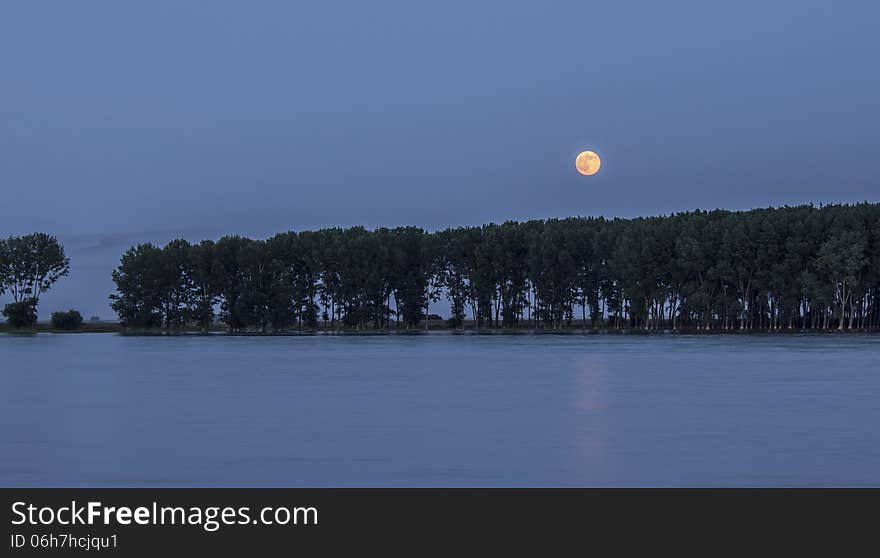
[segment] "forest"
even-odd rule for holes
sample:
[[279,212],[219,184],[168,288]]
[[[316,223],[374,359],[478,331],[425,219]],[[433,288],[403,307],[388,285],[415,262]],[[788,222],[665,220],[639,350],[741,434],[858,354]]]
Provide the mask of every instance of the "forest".
[[425,329],[433,312],[447,316],[444,328],[490,328],[725,331],[870,330],[880,327],[880,204],[863,203],[854,205],[802,206],[733,211],[721,210],[683,212],[667,216],[632,218],[575,217],[452,228],[431,232],[415,227],[366,229],[359,227],[284,232],[260,241],[233,235],[194,243],[179,238],[162,247],[143,243],[127,250],[112,275],[118,291],[110,297],[122,324],[127,328],[179,330],[195,326],[206,332],[218,321],[229,332],[261,332]]

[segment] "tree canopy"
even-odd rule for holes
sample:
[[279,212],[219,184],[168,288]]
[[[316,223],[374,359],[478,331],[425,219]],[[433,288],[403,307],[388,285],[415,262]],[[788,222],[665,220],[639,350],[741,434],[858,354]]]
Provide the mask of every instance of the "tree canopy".
[[117,286],[112,305],[126,326],[176,329],[194,323],[207,330],[216,317],[231,331],[287,331],[293,329],[376,329],[421,327],[431,308],[445,298],[449,303],[449,326],[564,328],[568,327],[713,330],[864,329],[880,327],[880,204],[855,205],[798,206],[735,212],[722,210],[685,212],[666,216],[629,219],[573,218],[509,222],[428,232],[416,227],[367,229],[356,227],[282,233],[261,241],[233,235],[193,245],[180,238],[163,247],[145,244],[128,249],[112,276]]
[[29,326],[36,322],[37,315],[36,310],[41,295],[49,290],[53,284],[69,273],[69,260],[65,255],[63,247],[56,238],[44,233],[36,233],[23,236],[10,236],[4,240],[0,238],[0,294],[11,292],[13,302],[5,307],[3,312],[13,326],[20,327]]

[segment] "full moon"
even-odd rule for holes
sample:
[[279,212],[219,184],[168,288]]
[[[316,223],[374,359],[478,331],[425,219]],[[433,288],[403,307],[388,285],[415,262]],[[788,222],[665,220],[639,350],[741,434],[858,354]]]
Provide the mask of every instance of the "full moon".
[[587,150],[580,153],[576,158],[575,165],[579,173],[583,175],[590,176],[596,174],[599,170],[601,165],[601,161],[598,155],[595,152]]

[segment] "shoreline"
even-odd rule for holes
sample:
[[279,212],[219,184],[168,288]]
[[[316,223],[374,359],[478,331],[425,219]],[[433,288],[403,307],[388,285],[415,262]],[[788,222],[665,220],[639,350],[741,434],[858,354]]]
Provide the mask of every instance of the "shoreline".
[[746,336],[828,335],[864,334],[868,335],[880,333],[880,329],[799,329],[761,330],[676,328],[662,328],[646,330],[638,328],[585,328],[575,326],[557,329],[529,328],[492,328],[488,327],[459,329],[436,327],[429,329],[385,329],[381,330],[329,329],[272,332],[250,331],[229,332],[223,328],[214,328],[207,333],[197,329],[171,330],[148,330],[128,329],[116,324],[106,324],[73,330],[54,329],[49,326],[18,330],[4,325],[0,326],[0,335],[25,336],[43,334],[114,334],[132,337],[296,337],[323,336],[419,336],[443,333],[451,335],[474,335],[529,336],[554,335],[561,336],[582,335],[678,336],[682,335],[699,336],[716,336],[723,335]]

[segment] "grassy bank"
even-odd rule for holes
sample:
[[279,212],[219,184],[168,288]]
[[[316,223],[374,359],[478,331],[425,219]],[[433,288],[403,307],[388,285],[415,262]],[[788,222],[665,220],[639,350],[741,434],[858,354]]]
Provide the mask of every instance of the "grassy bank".
[[41,322],[30,328],[22,329],[13,328],[4,322],[0,324],[0,333],[24,334],[47,333],[107,333],[122,332],[123,328],[120,324],[112,322],[84,322],[78,329],[72,330],[65,330],[53,328],[51,324],[47,322]]
[[[539,323],[526,323],[510,328],[487,326],[477,327],[473,320],[466,320],[462,327],[452,329],[445,320],[431,320],[428,325],[428,332],[442,331],[464,334],[555,334],[559,335],[574,334],[580,335],[591,334],[663,335],[674,334],[782,335],[807,333],[822,334],[847,333],[870,333],[878,330],[856,329],[851,330],[823,329],[737,329],[660,328],[646,330],[642,328],[616,327],[603,323],[594,328],[589,321],[585,324],[577,319],[565,327],[557,328],[542,327]],[[0,333],[24,335],[42,333],[67,334],[96,333],[115,333],[134,336],[157,336],[200,335],[205,333],[194,326],[174,330],[126,328],[116,322],[86,322],[77,330],[63,330],[53,328],[50,323],[38,323],[35,327],[27,329],[15,329],[4,323],[0,323]],[[376,329],[338,328],[323,323],[316,329],[291,329],[283,331],[237,331],[230,334],[222,323],[212,325],[210,334],[241,337],[246,336],[291,336],[325,334],[360,335],[418,335],[426,332],[424,326],[415,328],[395,327]]]

